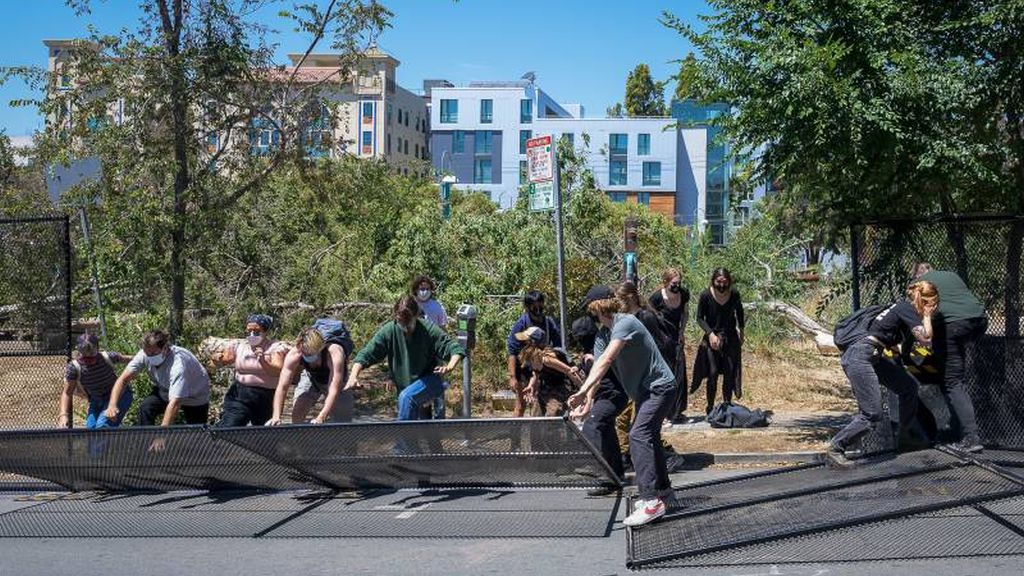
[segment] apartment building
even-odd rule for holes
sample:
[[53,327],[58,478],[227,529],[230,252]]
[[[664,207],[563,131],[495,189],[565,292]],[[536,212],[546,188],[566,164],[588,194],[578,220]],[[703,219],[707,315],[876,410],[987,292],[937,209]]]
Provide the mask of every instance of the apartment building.
[[[324,106],[323,120],[315,123],[307,129],[305,144],[307,155],[314,157],[349,154],[361,157],[383,157],[401,171],[423,170],[428,159],[429,123],[427,104],[422,97],[397,84],[397,70],[401,62],[378,48],[371,48],[363,54],[349,79],[341,83],[339,71],[341,60],[339,54],[288,54],[291,63],[272,72],[279,77],[294,77],[298,85],[322,84],[321,94]],[[74,81],[68,67],[75,51],[83,48],[82,42],[75,40],[43,40],[49,52],[48,69],[56,79],[56,90],[69,89]],[[268,154],[280,141],[280,135],[273,123],[256,118],[244,133],[248,137],[249,153],[256,155]],[[206,149],[213,154],[225,144],[220,133],[212,132],[206,136]],[[117,123],[122,121],[125,113],[123,103],[115,102],[108,111],[108,120]],[[61,121],[73,121],[73,111],[67,110]]]
[[503,208],[514,204],[526,180],[526,141],[531,137],[548,134],[569,141],[586,159],[601,187],[613,201],[642,203],[682,224],[681,210],[690,204],[689,196],[703,196],[706,183],[706,135],[703,129],[679,130],[673,118],[585,118],[582,106],[575,104],[561,104],[529,80],[508,82],[473,82],[463,87],[437,83],[430,89],[432,164],[437,171],[454,175],[460,187],[484,192]]

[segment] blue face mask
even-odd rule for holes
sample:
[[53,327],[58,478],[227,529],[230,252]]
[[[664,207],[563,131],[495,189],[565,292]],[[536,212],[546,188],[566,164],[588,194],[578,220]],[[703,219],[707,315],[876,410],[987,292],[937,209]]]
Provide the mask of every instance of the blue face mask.
[[304,354],[302,356],[303,360],[307,363],[313,363],[319,359],[319,354],[312,355],[308,355]]

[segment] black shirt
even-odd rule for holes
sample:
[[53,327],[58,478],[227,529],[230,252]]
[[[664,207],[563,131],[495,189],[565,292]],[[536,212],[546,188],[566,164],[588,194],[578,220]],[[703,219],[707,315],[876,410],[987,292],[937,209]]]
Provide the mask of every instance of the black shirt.
[[698,324],[706,334],[713,332],[719,335],[731,336],[736,334],[737,329],[742,330],[745,326],[745,318],[741,298],[737,290],[733,289],[729,298],[724,305],[719,304],[714,298],[709,289],[705,289],[699,297],[696,320]]
[[664,298],[660,289],[651,294],[648,300],[650,307],[664,319],[666,337],[674,343],[679,341],[680,333],[684,330],[687,319],[685,313],[688,302],[690,298],[690,292],[683,286],[680,293],[680,305],[675,308],[669,307]]
[[868,331],[870,335],[876,338],[886,346],[892,346],[902,341],[904,336],[912,332],[915,327],[922,326],[922,320],[909,300],[904,299],[897,302],[881,312],[872,322]]

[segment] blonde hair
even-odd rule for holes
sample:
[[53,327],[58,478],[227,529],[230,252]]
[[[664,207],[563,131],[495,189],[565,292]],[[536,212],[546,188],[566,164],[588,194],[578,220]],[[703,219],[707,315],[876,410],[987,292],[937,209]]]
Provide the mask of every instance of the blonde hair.
[[520,351],[518,358],[522,367],[543,367],[543,362],[545,358],[553,357],[557,359],[557,355],[553,349],[549,347],[538,346],[533,344],[529,344]]
[[590,303],[587,307],[588,312],[594,316],[611,315],[621,311],[621,304],[617,298],[609,298],[607,299],[596,300]]
[[316,329],[312,327],[307,327],[301,331],[296,341],[296,346],[302,353],[311,355],[319,353],[323,348],[325,344],[322,334]]
[[916,281],[909,286],[906,292],[907,299],[911,302],[918,314],[924,317],[924,311],[926,307],[936,307],[939,302],[939,295],[937,287],[932,283],[928,281]]

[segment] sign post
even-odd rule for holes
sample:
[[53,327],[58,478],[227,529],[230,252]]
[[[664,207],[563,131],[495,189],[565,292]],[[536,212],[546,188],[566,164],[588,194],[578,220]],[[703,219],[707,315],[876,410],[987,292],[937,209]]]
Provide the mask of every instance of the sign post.
[[566,330],[566,303],[564,281],[564,248],[561,195],[556,151],[551,134],[526,140],[526,148],[530,189],[530,209],[534,211],[554,210],[557,257],[557,287],[559,307],[559,325],[565,346]]

